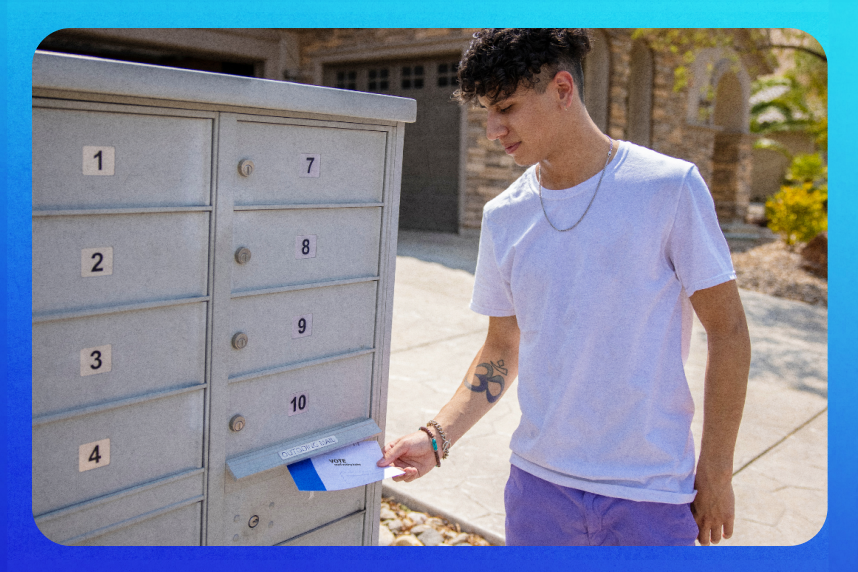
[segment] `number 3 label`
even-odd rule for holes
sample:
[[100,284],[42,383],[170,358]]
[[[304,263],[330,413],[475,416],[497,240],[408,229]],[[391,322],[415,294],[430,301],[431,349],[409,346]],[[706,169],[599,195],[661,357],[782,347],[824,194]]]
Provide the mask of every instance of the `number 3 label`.
[[83,163],[82,167],[83,175],[91,175],[114,176],[115,147],[97,146],[83,146]]
[[79,472],[87,471],[96,468],[109,465],[110,461],[110,438],[84,444],[79,447]]
[[110,372],[112,368],[112,346],[110,344],[102,346],[82,349],[80,353],[80,376],[87,376]]
[[86,248],[81,250],[81,277],[91,277],[112,275],[113,250],[112,247],[97,247],[95,248]]
[[320,177],[320,154],[299,154],[299,176],[303,178],[316,178]]
[[292,339],[310,336],[312,335],[312,314],[305,315],[293,318],[293,326]]

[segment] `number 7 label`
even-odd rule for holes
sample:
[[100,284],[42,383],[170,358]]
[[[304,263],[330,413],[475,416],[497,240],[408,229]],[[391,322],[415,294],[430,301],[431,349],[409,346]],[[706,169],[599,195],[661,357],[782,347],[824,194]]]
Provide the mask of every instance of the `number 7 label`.
[[316,178],[320,177],[320,162],[321,154],[299,154],[299,177],[306,178]]

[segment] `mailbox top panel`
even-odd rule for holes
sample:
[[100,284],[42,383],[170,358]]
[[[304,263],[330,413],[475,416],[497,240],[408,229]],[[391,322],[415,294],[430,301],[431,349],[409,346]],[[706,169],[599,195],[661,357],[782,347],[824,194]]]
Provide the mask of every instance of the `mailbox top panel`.
[[416,121],[416,102],[411,99],[316,86],[187,70],[37,51],[33,60],[33,88],[40,88],[199,103],[310,113],[385,121],[412,122]]

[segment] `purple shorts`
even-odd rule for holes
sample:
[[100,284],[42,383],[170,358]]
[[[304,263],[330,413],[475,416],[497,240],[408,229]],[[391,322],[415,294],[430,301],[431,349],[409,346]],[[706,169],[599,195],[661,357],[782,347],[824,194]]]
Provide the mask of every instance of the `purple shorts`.
[[693,546],[699,531],[688,504],[672,504],[652,502],[640,502],[604,496],[553,484],[530,474],[512,465],[510,476],[505,488],[506,530],[506,545],[511,546]]

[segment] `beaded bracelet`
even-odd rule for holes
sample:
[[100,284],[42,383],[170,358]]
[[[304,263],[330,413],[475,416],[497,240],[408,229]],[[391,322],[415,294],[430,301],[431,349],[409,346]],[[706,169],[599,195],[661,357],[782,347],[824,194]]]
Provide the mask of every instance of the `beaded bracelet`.
[[421,426],[419,429],[425,432],[429,437],[432,443],[433,451],[436,461],[436,467],[441,467],[437,443],[435,438],[429,429]]
[[442,448],[443,454],[442,459],[446,459],[448,457],[449,451],[451,444],[447,438],[445,433],[441,426],[434,420],[430,420],[427,424],[437,429],[438,432],[442,440]]

